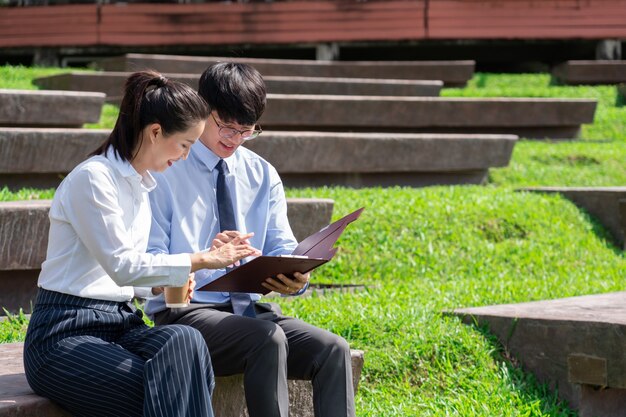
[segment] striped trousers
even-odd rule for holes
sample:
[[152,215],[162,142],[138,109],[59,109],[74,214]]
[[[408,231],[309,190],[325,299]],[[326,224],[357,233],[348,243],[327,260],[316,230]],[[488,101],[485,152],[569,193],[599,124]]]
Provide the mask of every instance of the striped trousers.
[[27,331],[24,352],[24,364],[27,381],[36,393],[52,400],[75,416],[184,417],[213,417],[211,398],[214,380],[209,353],[202,335],[195,329],[182,325],[148,327],[143,322],[141,313],[130,304],[83,298],[40,289]]

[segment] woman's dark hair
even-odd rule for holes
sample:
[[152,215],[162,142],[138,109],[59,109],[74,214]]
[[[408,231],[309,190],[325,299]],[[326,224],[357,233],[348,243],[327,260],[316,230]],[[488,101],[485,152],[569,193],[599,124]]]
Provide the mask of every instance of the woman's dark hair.
[[125,84],[125,90],[116,124],[106,141],[90,155],[99,155],[105,153],[108,147],[112,147],[116,155],[127,161],[132,161],[141,144],[141,135],[144,128],[153,123],[160,123],[164,136],[185,131],[195,123],[207,119],[210,113],[207,104],[192,88],[185,84],[167,79],[157,72],[149,70],[134,73],[129,76]]
[[209,104],[211,110],[215,110],[218,114],[220,119],[226,122],[236,122],[242,125],[255,125],[265,110],[266,102],[266,89],[264,81],[260,73],[253,67],[247,64],[228,62],[221,62],[212,65],[205,70],[200,78],[198,94]]

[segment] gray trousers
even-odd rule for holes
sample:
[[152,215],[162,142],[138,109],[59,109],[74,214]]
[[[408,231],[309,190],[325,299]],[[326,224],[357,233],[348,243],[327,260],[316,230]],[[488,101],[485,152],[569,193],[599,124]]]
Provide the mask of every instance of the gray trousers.
[[198,329],[204,337],[208,347],[215,375],[226,376],[243,373],[246,401],[250,417],[288,417],[289,400],[288,396],[287,379],[312,380],[315,417],[355,417],[350,348],[344,338],[294,318],[283,316],[276,304],[255,303],[257,318],[251,318],[233,315],[230,304],[193,304],[187,308],[169,309],[155,315],[155,323],[160,324],[185,324]]
[[214,383],[209,354],[203,338],[196,329],[180,325],[149,328],[143,322],[141,315],[130,303],[121,303],[83,298],[40,289],[28,328],[24,350],[24,364],[27,381],[35,392],[52,400],[75,416],[98,417],[213,417],[210,397]]

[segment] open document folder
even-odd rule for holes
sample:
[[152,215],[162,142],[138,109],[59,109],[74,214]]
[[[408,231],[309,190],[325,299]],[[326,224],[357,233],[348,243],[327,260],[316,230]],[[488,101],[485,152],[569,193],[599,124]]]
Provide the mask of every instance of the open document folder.
[[269,277],[274,277],[280,273],[289,276],[296,272],[306,273],[331,260],[337,251],[333,246],[345,229],[347,225],[357,219],[365,208],[361,208],[334,222],[312,235],[304,239],[294,250],[291,255],[275,256],[261,256],[231,270],[227,274],[196,290],[205,291],[242,292],[267,294],[271,291],[260,285]]

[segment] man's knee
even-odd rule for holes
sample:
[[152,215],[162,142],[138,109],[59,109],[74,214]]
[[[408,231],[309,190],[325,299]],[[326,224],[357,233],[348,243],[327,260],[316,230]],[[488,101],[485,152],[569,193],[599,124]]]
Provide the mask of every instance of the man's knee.
[[347,341],[342,337],[331,333],[328,337],[325,338],[324,342],[326,349],[327,357],[330,362],[335,362],[345,360],[349,360],[350,356],[350,347]]
[[260,350],[271,351],[288,350],[288,340],[282,328],[274,323],[259,320],[259,324],[255,331],[254,339],[258,342],[257,345]]

